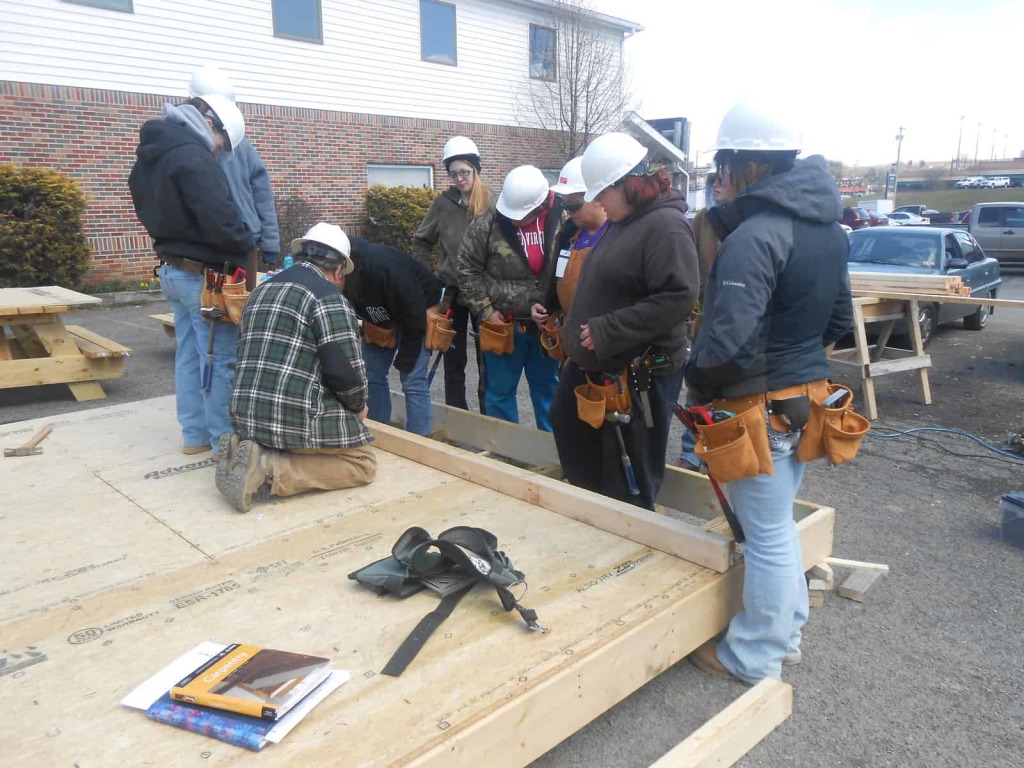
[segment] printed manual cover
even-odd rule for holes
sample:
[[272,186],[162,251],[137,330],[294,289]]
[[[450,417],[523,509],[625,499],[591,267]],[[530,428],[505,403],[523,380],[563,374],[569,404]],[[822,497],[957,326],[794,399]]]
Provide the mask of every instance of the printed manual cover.
[[277,720],[329,675],[331,661],[325,658],[261,648],[253,645],[232,644],[181,680],[171,688],[170,695],[174,700],[220,709],[267,720]]

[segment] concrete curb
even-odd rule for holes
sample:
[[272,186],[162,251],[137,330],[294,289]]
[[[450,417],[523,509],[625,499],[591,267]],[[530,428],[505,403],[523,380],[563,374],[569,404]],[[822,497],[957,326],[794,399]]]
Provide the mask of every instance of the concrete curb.
[[164,301],[165,297],[161,289],[155,289],[153,290],[129,291],[124,291],[92,294],[102,300],[103,306],[122,305],[134,305],[150,303],[160,301]]

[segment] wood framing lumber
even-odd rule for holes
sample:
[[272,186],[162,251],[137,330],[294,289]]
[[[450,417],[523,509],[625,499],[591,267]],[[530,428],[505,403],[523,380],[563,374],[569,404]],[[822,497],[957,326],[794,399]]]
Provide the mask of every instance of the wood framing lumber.
[[79,326],[69,325],[65,327],[82,354],[91,358],[126,357],[132,355],[132,350],[118,343]]
[[733,702],[677,746],[653,764],[650,768],[723,768],[734,765],[775,728],[789,717],[792,711],[793,695],[792,686],[775,679],[764,679]]
[[876,563],[867,562],[838,558],[829,556],[824,562],[828,565],[834,567],[841,567],[866,570],[878,571],[888,573],[890,569],[888,565]]
[[812,591],[817,591],[822,592],[830,590],[829,584],[824,579],[811,578],[808,582],[808,589]]
[[66,383],[97,380],[120,377],[123,373],[124,367],[123,358],[90,359],[82,355],[77,355],[72,357],[46,358],[29,358],[4,362],[0,379],[0,389],[4,388],[34,386],[45,384]]
[[160,323],[166,335],[172,338],[176,336],[173,313],[163,313],[161,314],[153,314],[149,315],[150,319]]
[[867,291],[852,289],[852,295],[856,297],[903,300],[933,301],[937,303],[947,303],[967,305],[1024,309],[1024,300],[1019,300],[973,297],[926,294],[917,294],[901,292],[877,291]]
[[840,596],[859,602],[864,602],[865,596],[871,588],[883,575],[883,571],[871,570],[855,570],[839,587],[837,591]]
[[820,563],[811,567],[808,574],[812,578],[820,580],[826,584],[825,588],[829,590],[833,589],[835,585],[834,578],[834,572],[831,566],[826,563]]
[[825,601],[825,593],[818,591],[809,591],[808,596],[808,608],[819,608],[824,607]]
[[498,463],[461,449],[384,425],[373,423],[371,429],[379,448],[536,505],[719,572],[727,571],[734,561],[735,545],[731,538],[712,532],[705,531],[680,521],[512,466]]

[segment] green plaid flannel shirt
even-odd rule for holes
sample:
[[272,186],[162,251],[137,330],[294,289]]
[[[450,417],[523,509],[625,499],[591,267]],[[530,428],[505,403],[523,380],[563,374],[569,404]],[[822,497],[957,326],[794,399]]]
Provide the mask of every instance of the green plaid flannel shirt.
[[231,408],[233,424],[241,437],[280,450],[359,447],[373,441],[369,431],[356,417],[367,401],[367,385],[356,314],[334,285],[330,284],[316,266],[301,262],[260,285],[250,294],[243,311]]

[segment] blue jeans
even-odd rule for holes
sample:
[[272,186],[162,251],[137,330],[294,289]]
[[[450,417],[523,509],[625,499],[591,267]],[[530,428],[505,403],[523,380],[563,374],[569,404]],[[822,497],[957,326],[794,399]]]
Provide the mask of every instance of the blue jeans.
[[239,333],[238,326],[228,322],[215,322],[212,370],[209,391],[204,391],[202,384],[212,324],[200,316],[200,299],[203,277],[163,264],[160,271],[161,287],[173,310],[177,348],[175,358],[175,388],[177,416],[186,446],[210,445],[214,450],[221,435],[232,431],[230,416],[230,400],[234,377]]
[[[362,351],[365,362],[368,387],[368,418],[386,424],[390,423],[392,409],[388,376],[397,351],[396,347],[389,349],[363,342]],[[429,435],[432,424],[432,407],[427,380],[430,353],[423,347],[412,371],[400,374],[401,387],[406,399],[407,430],[420,435]]]
[[485,396],[486,414],[492,417],[519,424],[517,396],[518,384],[525,370],[535,414],[537,429],[551,432],[550,407],[558,385],[558,363],[544,353],[541,348],[539,334],[535,332],[521,333],[516,323],[513,352],[504,356],[488,352],[484,353],[487,376],[487,388]]
[[752,684],[766,678],[780,678],[782,661],[787,654],[799,650],[802,628],[808,617],[808,597],[799,539],[793,515],[793,507],[804,472],[804,465],[795,459],[795,438],[790,446],[772,450],[774,473],[733,481],[722,486],[746,534],[744,557],[743,609],[731,621],[724,639],[718,644],[717,655],[722,664],[737,677]]
[[681,441],[680,458],[695,467],[699,467],[701,462],[695,451],[696,441],[696,437],[692,431],[684,427],[682,434]]

